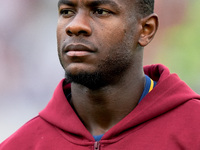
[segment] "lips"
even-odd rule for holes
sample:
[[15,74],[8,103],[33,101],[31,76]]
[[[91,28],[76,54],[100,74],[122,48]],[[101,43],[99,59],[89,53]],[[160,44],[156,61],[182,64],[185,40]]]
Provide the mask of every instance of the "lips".
[[80,57],[88,55],[90,55],[90,54],[95,52],[95,49],[93,49],[88,46],[81,44],[71,44],[67,46],[66,47],[64,51],[67,55],[67,56],[74,57]]

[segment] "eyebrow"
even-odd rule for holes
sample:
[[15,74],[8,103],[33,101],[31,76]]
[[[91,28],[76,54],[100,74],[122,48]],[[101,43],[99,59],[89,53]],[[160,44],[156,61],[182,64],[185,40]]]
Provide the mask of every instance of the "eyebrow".
[[87,6],[92,7],[96,7],[102,5],[110,5],[118,10],[119,10],[119,6],[117,5],[118,4],[111,0],[96,0],[88,2]]
[[[92,0],[94,1],[89,0],[86,2],[86,6],[89,7],[97,7],[101,5],[109,5],[118,11],[121,9],[119,7],[118,4],[111,0]],[[58,7],[61,7],[59,6],[63,4],[74,7],[78,5],[77,4],[69,0],[59,0],[58,5]]]
[[58,7],[61,7],[59,6],[63,4],[65,5],[72,6],[70,7],[75,7],[77,5],[71,1],[67,0],[59,0],[58,3]]

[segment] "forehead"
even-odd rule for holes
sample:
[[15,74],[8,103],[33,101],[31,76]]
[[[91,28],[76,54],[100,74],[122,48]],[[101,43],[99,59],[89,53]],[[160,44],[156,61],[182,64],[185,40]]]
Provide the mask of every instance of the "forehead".
[[63,4],[71,6],[85,5],[88,6],[105,5],[109,5],[114,7],[118,7],[122,8],[123,7],[127,8],[128,6],[132,5],[134,0],[59,0],[58,2],[58,6],[59,6]]

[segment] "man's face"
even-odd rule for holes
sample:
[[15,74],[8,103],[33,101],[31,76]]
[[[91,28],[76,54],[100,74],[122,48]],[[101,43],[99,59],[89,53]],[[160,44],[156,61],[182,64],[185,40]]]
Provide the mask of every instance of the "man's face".
[[96,88],[110,84],[115,77],[120,76],[134,64],[137,51],[139,33],[138,32],[138,23],[133,8],[133,0],[63,0],[59,0],[59,16],[57,30],[58,53],[60,61],[66,73],[66,78],[70,79],[73,82],[92,88],[92,87]]

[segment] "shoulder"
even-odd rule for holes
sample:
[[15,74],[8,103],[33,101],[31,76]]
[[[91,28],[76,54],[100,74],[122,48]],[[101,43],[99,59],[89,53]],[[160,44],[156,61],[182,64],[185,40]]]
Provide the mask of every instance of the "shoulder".
[[178,107],[174,109],[174,113],[172,113],[170,120],[167,120],[171,122],[166,124],[170,124],[170,128],[173,129],[173,133],[171,133],[171,138],[175,141],[183,146],[184,145],[189,148],[189,147],[192,149],[196,149],[200,147],[200,116],[199,118],[200,110],[200,100],[196,99],[193,99],[186,102]]
[[[15,148],[18,147],[22,149],[26,149],[31,146],[30,143],[35,144],[38,140],[42,140],[43,138],[43,134],[47,132],[53,128],[52,126],[40,117],[38,116],[36,116],[36,117],[32,119],[25,124],[3,142],[0,145],[0,150],[8,149],[11,150],[17,149]],[[25,143],[27,144],[24,144]]]
[[[200,116],[199,118],[200,110],[200,100],[196,99],[193,99],[189,100],[172,109],[172,110],[167,113],[171,114],[170,117],[172,120],[178,123],[179,122],[184,126],[191,126],[189,125],[196,126],[200,129],[199,127],[200,125]],[[180,124],[179,128],[181,126]]]
[[184,115],[188,116],[188,114],[191,118],[196,117],[200,120],[199,114],[200,112],[200,100],[198,99],[193,99],[189,100],[184,103],[180,106],[180,109],[184,111],[182,111],[183,115]]

